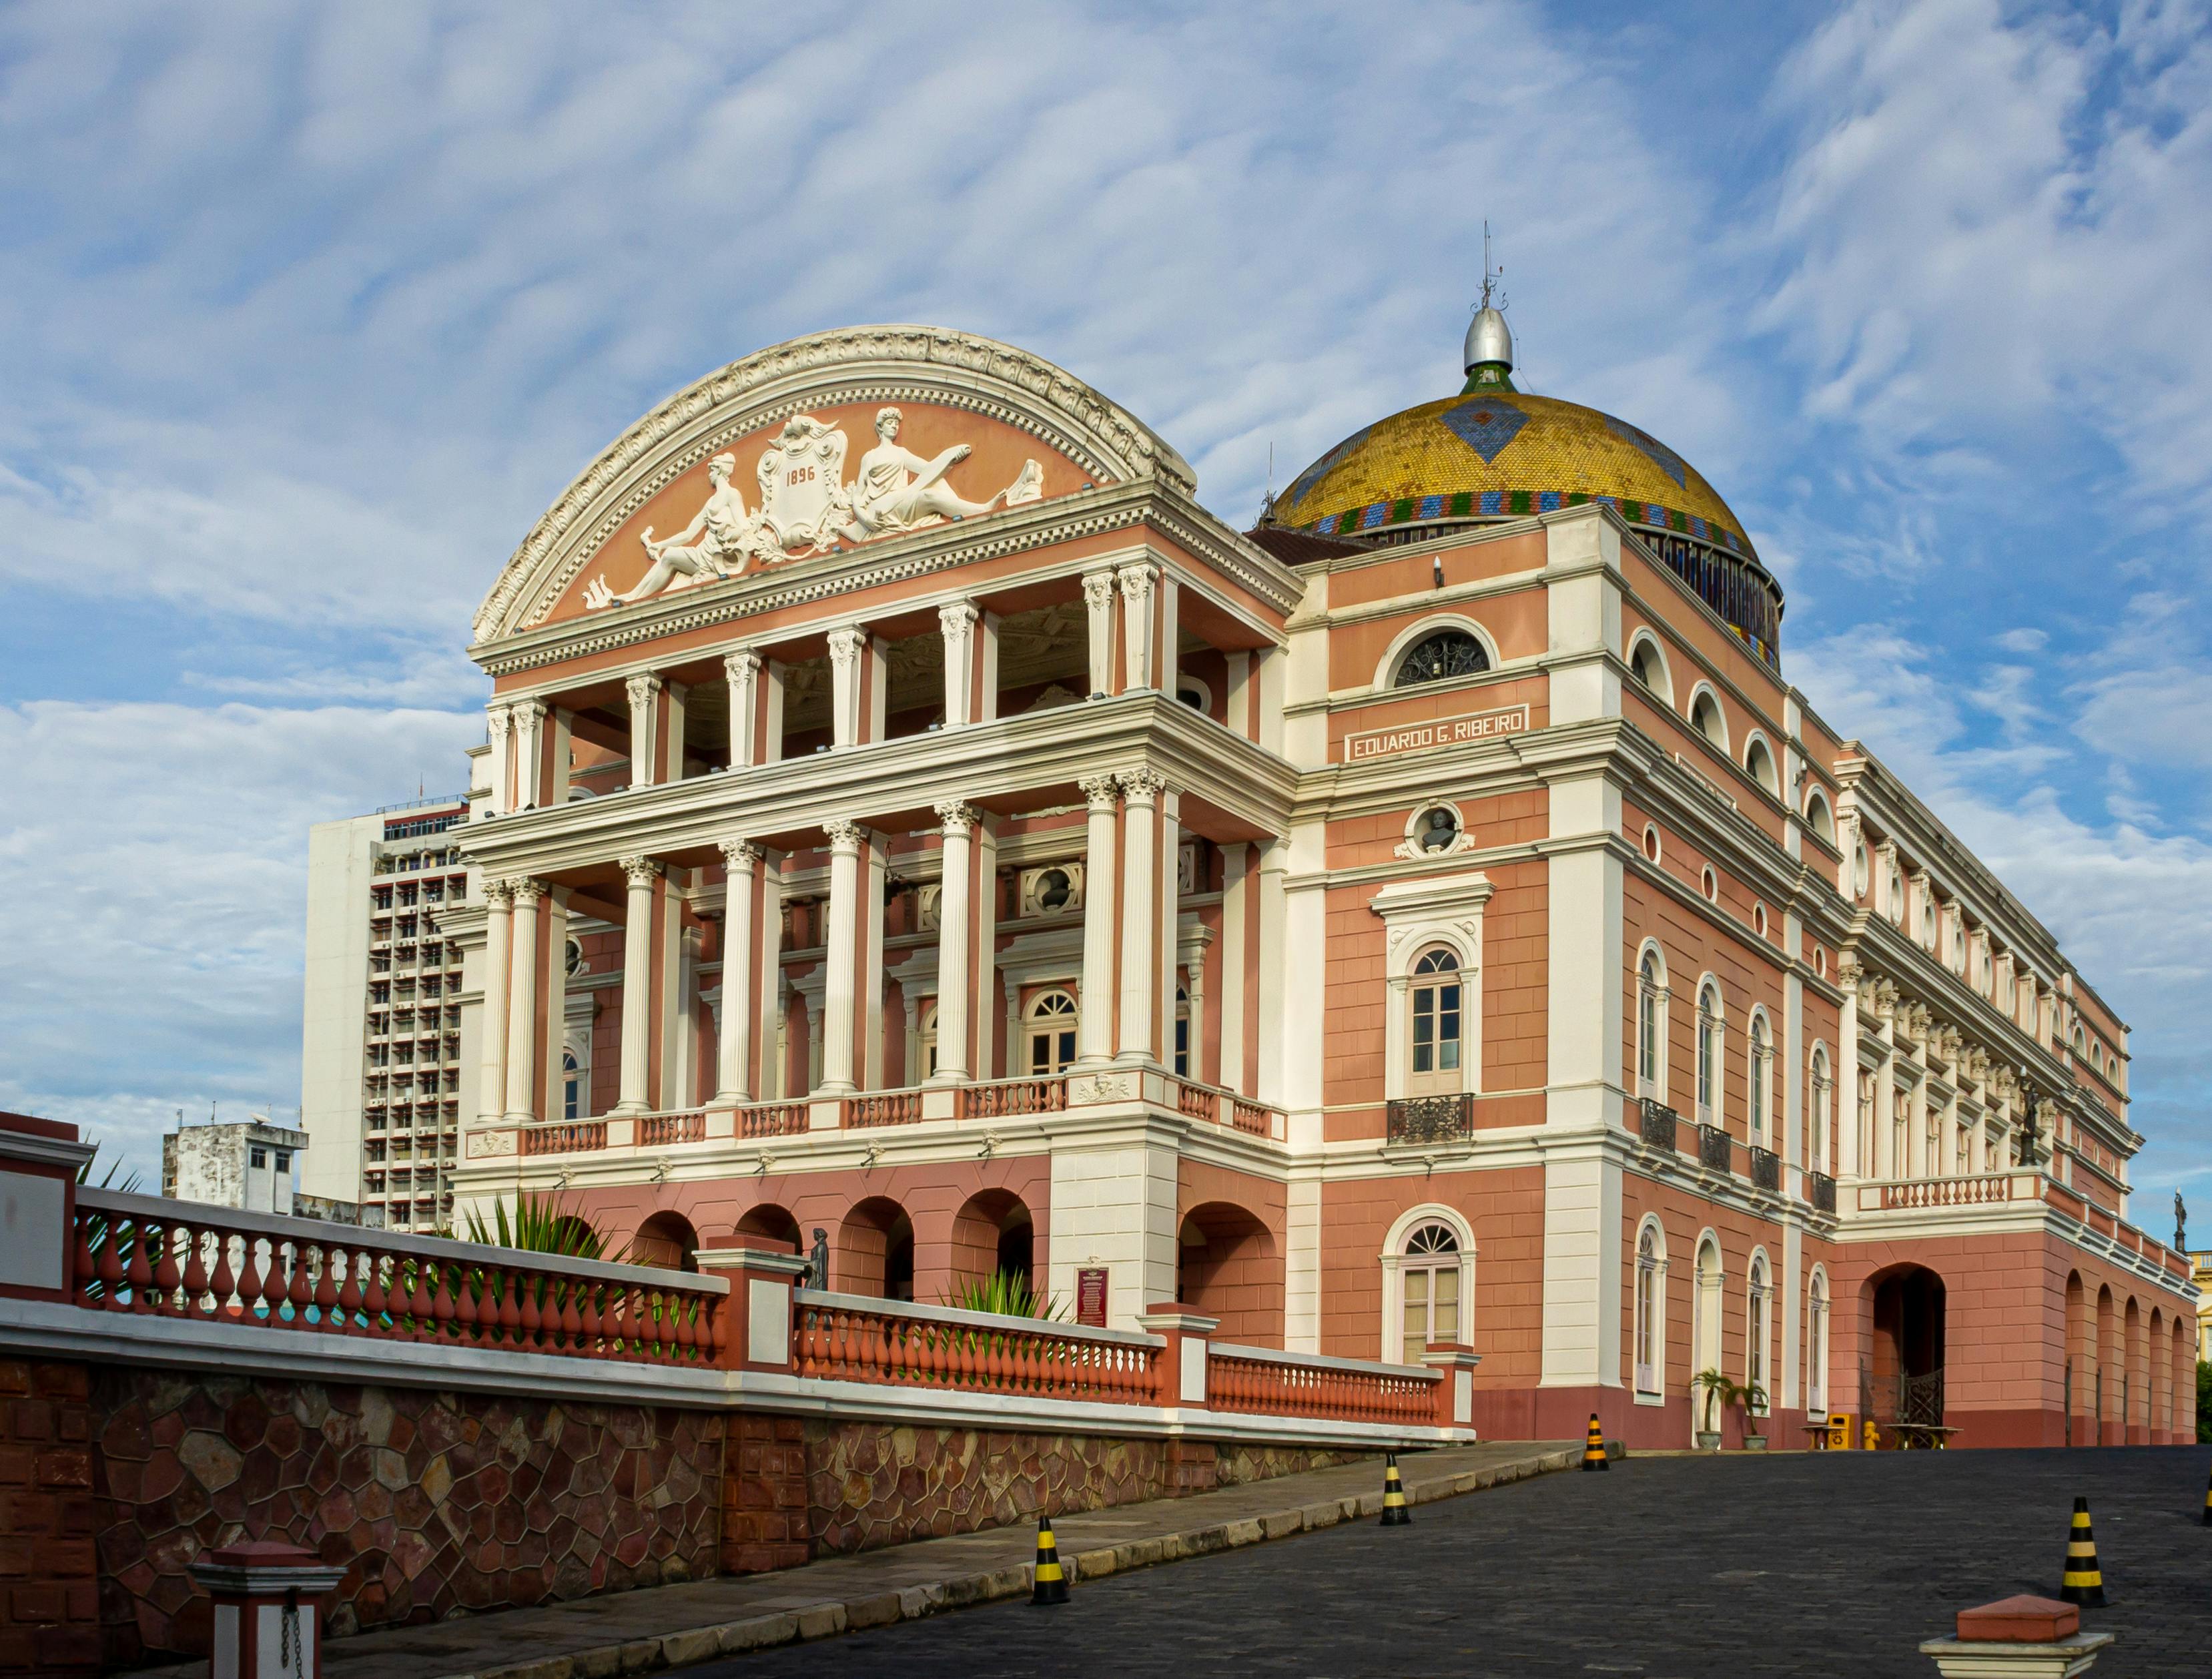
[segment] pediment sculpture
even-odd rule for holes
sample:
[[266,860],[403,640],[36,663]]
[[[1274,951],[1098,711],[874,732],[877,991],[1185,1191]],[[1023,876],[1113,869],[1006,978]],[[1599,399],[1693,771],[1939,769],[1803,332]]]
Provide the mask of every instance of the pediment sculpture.
[[816,555],[1039,500],[1043,493],[1043,465],[1029,458],[1010,484],[980,502],[962,497],[948,481],[950,472],[971,453],[971,445],[957,442],[926,460],[897,442],[904,419],[900,408],[887,405],[875,416],[876,445],[860,456],[852,481],[843,478],[850,443],[847,432],[806,415],[793,416],[761,458],[757,472],[760,507],[750,512],[735,484],[736,455],[720,453],[708,463],[709,494],[684,530],[659,541],[648,525],[640,537],[652,563],[636,586],[618,594],[599,575],[586,588],[586,610],[601,610],[739,575],[750,569]]

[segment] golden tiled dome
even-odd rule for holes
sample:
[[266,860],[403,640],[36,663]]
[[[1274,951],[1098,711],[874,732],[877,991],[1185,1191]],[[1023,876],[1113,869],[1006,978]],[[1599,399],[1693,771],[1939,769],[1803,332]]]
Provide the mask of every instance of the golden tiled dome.
[[1524,515],[1593,502],[1610,502],[1632,524],[1664,528],[1755,560],[1738,520],[1701,474],[1656,439],[1621,420],[1577,404],[1505,388],[1470,392],[1413,407],[1363,429],[1329,450],[1295,480],[1272,508],[1275,523],[1322,534],[1355,536],[1396,525]]

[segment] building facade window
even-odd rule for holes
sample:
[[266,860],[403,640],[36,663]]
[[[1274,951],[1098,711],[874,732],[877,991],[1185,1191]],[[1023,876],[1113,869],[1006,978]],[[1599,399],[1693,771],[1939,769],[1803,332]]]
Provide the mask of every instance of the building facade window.
[[1026,1024],[1030,1075],[1036,1078],[1061,1074],[1075,1058],[1079,1019],[1076,1001],[1066,990],[1055,989],[1044,992],[1032,1001],[1027,1011]]
[[1635,1388],[1638,1396],[1656,1396],[1662,1393],[1664,1376],[1664,1251],[1662,1233],[1656,1223],[1647,1220],[1638,1235],[1633,1304],[1633,1354]]
[[1755,1013],[1749,1025],[1747,1063],[1748,1123],[1752,1141],[1763,1144],[1768,1131],[1768,1105],[1770,1048],[1765,1016]]
[[562,1059],[563,1096],[563,1118],[574,1122],[581,1116],[580,1071],[577,1057],[573,1051],[563,1049]]
[[1808,1169],[1821,1171],[1827,1155],[1832,1086],[1826,1047],[1815,1044],[1810,1058],[1806,1107],[1806,1135],[1803,1141],[1803,1158]]
[[1696,1100],[1699,1124],[1719,1124],[1722,1104],[1721,1086],[1724,1023],[1722,1001],[1717,987],[1709,982],[1699,989],[1696,1029]]
[[1806,1350],[1806,1407],[1809,1420],[1824,1416],[1827,1410],[1828,1316],[1827,1288],[1824,1274],[1817,1268],[1813,1274],[1808,1287],[1805,1338]]
[[1188,988],[1179,983],[1176,988],[1173,1049],[1173,1066],[1176,1075],[1185,1079],[1191,1077],[1191,1004]]
[[1413,1095],[1443,1093],[1460,1089],[1462,1042],[1462,995],[1458,958],[1452,951],[1438,946],[1424,952],[1413,965],[1410,1017],[1410,1089]]
[[1640,1095],[1664,1102],[1666,1095],[1663,1056],[1666,1031],[1666,980],[1662,958],[1656,947],[1646,947],[1639,964],[1638,1007],[1638,1072]]
[[1749,1267],[1747,1297],[1746,1384],[1752,1391],[1751,1408],[1753,1415],[1767,1415],[1771,1402],[1769,1353],[1770,1322],[1770,1292],[1765,1254],[1754,1253]]
[[1480,640],[1465,630],[1451,629],[1437,631],[1419,640],[1401,657],[1392,678],[1392,686],[1403,687],[1483,672],[1491,668],[1488,656]]
[[1401,1270],[1401,1360],[1418,1357],[1419,1350],[1431,1342],[1461,1342],[1461,1288],[1462,1258],[1457,1234],[1441,1222],[1418,1226],[1407,1240]]
[[933,999],[924,1005],[921,1013],[916,1033],[916,1059],[922,1077],[933,1077],[938,1070],[939,1044],[939,1005]]

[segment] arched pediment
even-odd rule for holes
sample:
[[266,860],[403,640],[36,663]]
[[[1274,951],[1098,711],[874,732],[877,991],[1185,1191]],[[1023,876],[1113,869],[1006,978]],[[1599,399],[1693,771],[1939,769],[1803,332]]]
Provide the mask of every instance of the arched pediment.
[[[789,341],[733,362],[665,400],[617,440],[558,498],[514,553],[473,619],[479,645],[557,619],[619,609],[626,595],[696,589],[830,551],[864,546],[955,518],[977,518],[1097,485],[1155,477],[1190,493],[1195,476],[1176,451],[1128,412],[1055,366],[1002,343],[942,327],[884,325],[842,329]],[[884,435],[878,416],[896,410],[895,435]]]

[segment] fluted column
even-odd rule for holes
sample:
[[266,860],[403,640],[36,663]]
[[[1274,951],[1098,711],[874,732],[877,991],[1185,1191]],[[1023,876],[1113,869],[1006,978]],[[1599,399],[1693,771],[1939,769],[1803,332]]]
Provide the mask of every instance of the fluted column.
[[654,889],[662,865],[645,855],[630,855],[620,860],[628,887],[623,946],[619,1096],[616,1113],[634,1114],[647,1111],[651,1106],[647,1086],[651,1037],[650,1004]]
[[507,1118],[518,1122],[535,1119],[533,1083],[535,1057],[533,1043],[538,987],[538,909],[546,891],[542,882],[526,879],[513,882],[514,909],[512,922],[513,954],[509,976],[507,1041],[506,1092]]
[[943,605],[939,611],[945,661],[945,728],[965,727],[974,720],[971,702],[975,682],[975,631],[981,613],[973,604],[963,601]]
[[1125,660],[1125,689],[1144,689],[1157,685],[1153,644],[1157,599],[1154,588],[1160,577],[1157,566],[1141,563],[1121,566],[1116,574],[1123,599],[1123,647]]
[[656,703],[663,684],[660,678],[649,674],[638,674],[627,678],[625,688],[629,714],[630,756],[630,786],[634,788],[653,785],[659,780],[655,760],[657,728]]
[[865,835],[857,824],[841,820],[825,825],[831,843],[830,889],[826,936],[821,1091],[834,1094],[848,1093],[857,1088],[854,1075],[854,1036],[859,922],[859,861]]
[[495,1119],[505,1112],[505,1073],[507,1031],[507,998],[513,891],[510,881],[489,879],[483,888],[487,910],[485,970],[481,1007],[481,1071],[478,1104],[479,1118]]
[[[1109,773],[1084,778],[1079,784],[1088,805],[1080,1009],[1079,1017],[1079,1062],[1095,1066],[1113,1058],[1114,911],[1116,891],[1115,840],[1117,782]],[[1015,989],[1009,987],[1009,1073],[1024,1065],[1011,1025],[1017,1014]]]
[[511,796],[513,716],[510,707],[495,703],[489,708],[487,716],[487,738],[489,747],[488,810],[493,814],[505,814],[514,806]]
[[1157,771],[1139,770],[1121,773],[1117,778],[1125,800],[1121,910],[1121,966],[1117,1059],[1147,1059],[1154,1055],[1154,1025],[1159,986],[1157,893],[1158,801],[1166,782]]
[[856,626],[845,626],[828,632],[828,648],[832,675],[832,745],[834,748],[848,748],[859,743],[862,662],[870,637],[865,630]]
[[729,763],[732,768],[750,766],[755,762],[758,701],[763,660],[754,653],[743,651],[725,656],[723,663],[728,696],[729,725]]
[[938,1016],[938,1079],[949,1083],[969,1078],[969,946],[971,936],[970,882],[973,834],[979,812],[959,800],[938,803],[934,808],[942,825],[942,879],[940,890]]
[[1088,688],[1091,697],[1100,697],[1113,691],[1114,602],[1116,585],[1111,570],[1102,570],[1085,575],[1082,582],[1088,625]]
[[751,994],[754,952],[754,908],[762,853],[758,847],[739,840],[720,844],[726,871],[724,917],[716,1103],[734,1105],[751,1099],[749,1065],[754,1001]]

